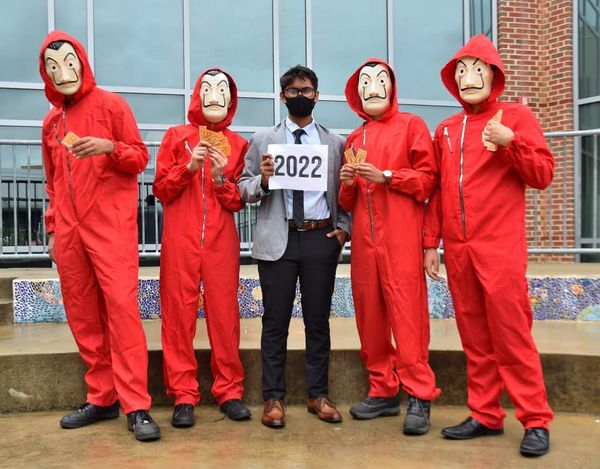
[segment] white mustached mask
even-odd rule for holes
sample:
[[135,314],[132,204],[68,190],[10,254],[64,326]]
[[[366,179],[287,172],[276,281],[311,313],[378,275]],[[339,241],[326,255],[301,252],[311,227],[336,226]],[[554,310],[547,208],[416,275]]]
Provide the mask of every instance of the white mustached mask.
[[222,73],[214,75],[205,74],[202,78],[200,89],[200,97],[202,105],[202,112],[205,119],[211,123],[217,123],[222,121],[227,117],[228,111],[232,104],[230,86],[229,81],[226,75]]
[[81,63],[72,45],[68,43],[64,43],[58,50],[47,48],[44,53],[45,71],[52,81],[56,89],[61,93],[68,96],[75,94],[82,85],[81,69],[82,69]]
[[363,66],[359,73],[358,89],[364,112],[372,117],[377,118],[384,114],[391,107],[392,91],[392,83],[388,67],[381,64],[373,66]]
[[477,58],[468,56],[456,60],[455,78],[461,99],[471,105],[476,105],[485,102],[489,97],[491,93],[494,77],[494,71],[489,63]]

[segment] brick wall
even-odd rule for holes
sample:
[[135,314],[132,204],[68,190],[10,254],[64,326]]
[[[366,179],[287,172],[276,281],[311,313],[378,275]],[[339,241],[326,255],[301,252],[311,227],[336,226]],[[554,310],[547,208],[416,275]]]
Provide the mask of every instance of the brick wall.
[[[498,0],[498,47],[505,65],[507,84],[503,100],[511,101],[525,101],[538,117],[545,131],[565,131],[574,129],[573,114],[573,2],[564,0]],[[567,246],[574,247],[575,239],[575,213],[573,200],[574,174],[573,169],[574,157],[572,140],[563,138],[549,140],[555,159],[555,176],[551,187],[542,192],[527,190],[527,229],[529,245],[542,248]],[[530,256],[530,260],[554,262],[572,261],[574,256],[556,255]]]

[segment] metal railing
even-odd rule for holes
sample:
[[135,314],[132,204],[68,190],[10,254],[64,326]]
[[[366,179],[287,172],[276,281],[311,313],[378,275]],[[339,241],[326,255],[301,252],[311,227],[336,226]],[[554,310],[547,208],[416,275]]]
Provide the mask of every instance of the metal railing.
[[[559,255],[600,254],[599,199],[600,129],[583,131],[561,132],[550,132],[545,135],[555,157],[555,179],[546,191],[528,190],[528,207],[527,216],[529,253],[534,254],[554,254]],[[46,233],[43,219],[48,201],[39,140],[0,140],[0,186],[2,201],[2,215],[0,219],[0,260],[47,259]],[[138,178],[138,225],[140,258],[154,258],[159,257],[162,226],[162,204],[152,195],[152,183],[154,179],[156,156],[160,142],[147,142],[150,158],[148,167]],[[248,205],[245,209],[234,215],[240,239],[240,256],[248,257],[251,251],[253,230],[256,222],[257,205]]]

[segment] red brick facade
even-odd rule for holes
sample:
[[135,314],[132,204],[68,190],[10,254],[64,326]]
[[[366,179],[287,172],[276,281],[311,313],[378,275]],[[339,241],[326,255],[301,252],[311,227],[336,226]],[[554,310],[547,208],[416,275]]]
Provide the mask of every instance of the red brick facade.
[[[544,131],[566,131],[574,129],[573,88],[573,2],[565,0],[498,0],[498,47],[506,67],[507,83],[504,99],[511,101],[526,101],[540,119]],[[565,244],[569,247],[575,246],[574,169],[573,140],[564,138],[549,139],[556,161],[554,181],[550,188],[542,192],[528,190],[527,226],[529,246],[538,248],[561,247]],[[546,254],[539,256],[530,256],[530,260],[551,261],[573,261],[572,256]],[[537,217],[539,223],[536,231],[534,221]]]

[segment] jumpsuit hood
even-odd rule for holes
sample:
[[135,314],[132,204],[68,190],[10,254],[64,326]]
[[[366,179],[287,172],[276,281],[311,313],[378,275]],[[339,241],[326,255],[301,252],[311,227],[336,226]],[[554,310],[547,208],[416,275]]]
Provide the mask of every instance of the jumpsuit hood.
[[48,100],[56,107],[62,107],[65,103],[66,96],[56,89],[51,79],[46,72],[44,57],[44,52],[52,42],[59,41],[65,41],[71,44],[76,52],[81,64],[82,83],[79,89],[73,96],[73,102],[78,101],[96,87],[96,82],[83,45],[76,39],[67,33],[59,30],[52,30],[46,37],[42,44],[39,55],[39,71],[45,85],[45,93]]
[[[366,121],[376,120],[383,121],[388,119],[398,112],[399,107],[397,97],[397,86],[394,72],[390,65],[381,59],[377,58],[370,58],[358,67],[348,80],[345,89],[345,95],[350,108],[361,118]],[[393,88],[391,96],[391,104],[387,111],[378,119],[375,119],[364,111],[361,99],[357,87],[358,89],[359,74],[361,69],[369,63],[375,63],[383,65],[387,67],[390,73],[390,78],[393,85]]]
[[505,77],[504,66],[498,51],[490,39],[485,36],[480,34],[473,37],[457,52],[441,70],[441,78],[444,85],[448,90],[460,103],[467,112],[471,112],[471,106],[460,97],[458,86],[454,78],[457,60],[468,56],[475,57],[488,63],[495,69],[495,76],[490,95],[482,105],[481,111],[489,105],[494,103],[504,90],[505,84]]
[[[191,124],[195,126],[205,126],[209,129],[215,131],[221,131],[230,126],[234,118],[238,103],[237,86],[232,77],[226,72],[217,67],[212,67],[203,72],[199,77],[196,82],[192,96],[188,113],[188,119]],[[212,70],[214,70],[224,74],[228,78],[229,82],[231,98],[231,105],[227,112],[227,116],[221,121],[217,123],[211,123],[206,120],[202,112],[202,105],[200,97],[200,88],[202,80],[206,73]]]

